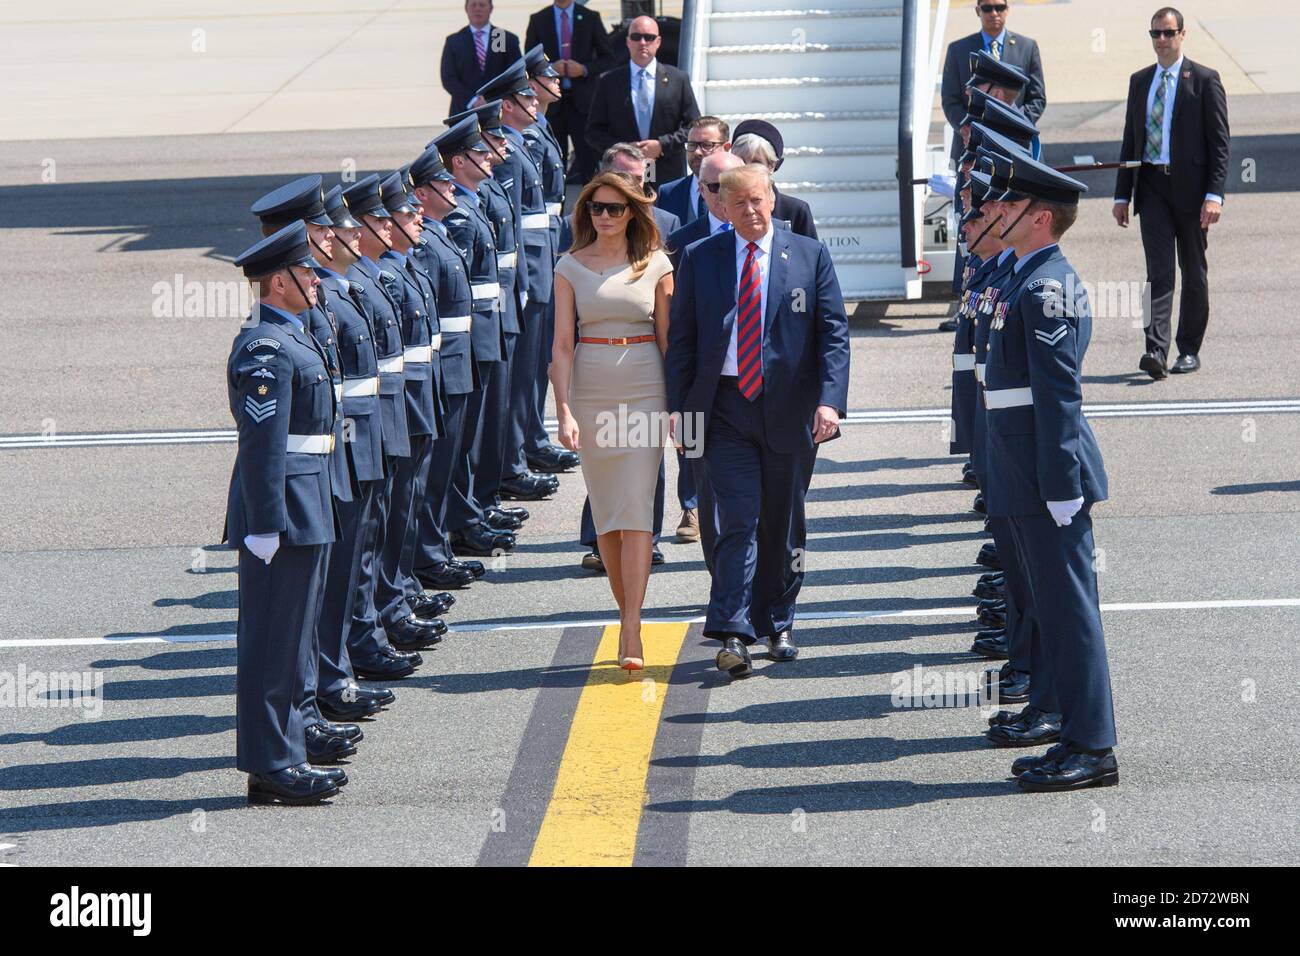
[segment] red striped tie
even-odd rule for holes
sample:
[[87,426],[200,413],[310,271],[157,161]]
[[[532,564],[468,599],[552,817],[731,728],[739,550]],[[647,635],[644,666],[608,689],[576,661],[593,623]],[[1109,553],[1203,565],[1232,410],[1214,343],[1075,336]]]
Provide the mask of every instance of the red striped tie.
[[737,314],[736,351],[738,387],[742,395],[751,402],[761,391],[763,382],[762,371],[761,276],[756,261],[757,243],[749,241],[740,280]]

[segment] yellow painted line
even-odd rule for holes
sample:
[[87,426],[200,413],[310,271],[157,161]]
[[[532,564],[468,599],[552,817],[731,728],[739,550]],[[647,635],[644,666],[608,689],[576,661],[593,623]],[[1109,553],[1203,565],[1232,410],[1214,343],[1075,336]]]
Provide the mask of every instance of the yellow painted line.
[[645,782],[671,673],[681,649],[689,624],[642,624],[645,670],[626,673],[617,666],[619,625],[605,626],[595,657],[595,662],[577,706],[551,799],[531,854],[529,866],[631,866],[641,814],[646,799]]

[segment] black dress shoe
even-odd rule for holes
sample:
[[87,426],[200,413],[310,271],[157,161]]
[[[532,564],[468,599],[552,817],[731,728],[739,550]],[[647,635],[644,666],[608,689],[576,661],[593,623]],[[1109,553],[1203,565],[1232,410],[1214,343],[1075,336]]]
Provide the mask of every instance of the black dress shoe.
[[1069,751],[1050,761],[1045,761],[1019,774],[1017,780],[1022,789],[1040,792],[1056,792],[1117,785],[1119,781],[1119,768],[1112,750],[1100,755],[1077,753]]
[[993,726],[986,732],[986,737],[994,746],[1005,747],[1019,747],[1036,746],[1060,741],[1061,715],[1046,713],[1031,705],[1025,708],[1017,721]]
[[370,688],[352,684],[349,689],[356,699],[367,701],[375,705],[382,707],[395,703],[396,697],[392,691],[386,688]]
[[584,555],[581,561],[581,567],[585,570],[603,574],[605,571],[603,560],[597,551],[593,551]]
[[304,805],[315,804],[338,794],[339,787],[326,779],[303,773],[296,767],[289,767],[282,770],[266,774],[249,774],[247,797],[249,804],[269,804]]
[[484,577],[486,573],[485,565],[481,562],[476,560],[462,560],[458,558],[454,558],[450,563],[452,567],[469,571],[476,580]]
[[423,619],[412,614],[383,627],[390,644],[401,650],[420,650],[431,646],[439,642],[446,631],[446,626],[439,618]]
[[978,612],[978,620],[982,627],[993,629],[1005,629],[1007,621],[1006,613],[1000,613],[990,610],[983,610]]
[[1030,698],[1030,673],[1016,670],[1007,663],[998,671],[989,670],[985,672],[990,678],[989,695],[995,695],[998,701],[1008,703],[1026,703]]
[[554,446],[550,446],[531,456],[527,456],[528,467],[534,472],[546,474],[563,473],[579,466],[580,458],[578,454],[568,450]]
[[977,612],[989,611],[995,613],[1006,614],[1006,602],[1004,598],[991,598],[981,600],[977,606]]
[[514,534],[494,532],[479,524],[466,527],[450,535],[453,552],[458,555],[496,556],[514,548],[516,542]]
[[735,678],[741,678],[749,676],[752,672],[752,661],[748,650],[744,643],[737,637],[727,637],[724,642],[723,648],[717,655],[715,661],[717,668]]
[[353,755],[358,751],[355,744],[345,738],[324,733],[319,724],[312,724],[305,727],[306,751],[309,762],[313,763],[328,764]]
[[322,720],[317,723],[322,732],[332,736],[341,737],[355,743],[359,742],[364,739],[364,733],[358,725],[350,723],[333,723]]
[[793,642],[790,630],[786,630],[768,639],[769,647],[769,658],[774,661],[787,662],[795,660],[798,655],[798,649]]
[[1000,571],[1002,567],[995,543],[989,542],[981,546],[976,559],[976,563],[991,570]]
[[1181,374],[1196,372],[1201,366],[1198,356],[1194,355],[1185,354],[1179,356],[1176,361],[1170,369],[1171,374]]
[[972,504],[972,511],[981,515],[987,515],[987,506],[982,493],[976,494],[976,496]]
[[451,564],[441,562],[415,572],[415,577],[422,586],[430,590],[453,589],[463,589],[473,582],[475,576],[467,570],[458,568]]
[[996,726],[1001,724],[1014,723],[1020,720],[1023,711],[1003,710],[999,710],[987,719],[990,727]]
[[652,546],[652,566],[661,566],[665,564],[665,558],[662,552],[657,545]]
[[948,318],[939,323],[938,330],[942,332],[955,333],[958,327],[958,322],[956,318]]
[[1009,645],[1006,631],[985,631],[978,634],[971,647],[971,651],[991,660],[1007,660],[1009,656]]
[[1168,376],[1163,358],[1153,353],[1145,353],[1139,361],[1139,368],[1143,371],[1147,372],[1150,377],[1155,380],[1163,380]]
[[318,767],[309,762],[298,765],[297,769],[304,774],[319,779],[328,781],[341,788],[349,782],[345,771],[341,768],[331,767]]
[[1012,763],[1011,772],[1013,776],[1019,776],[1029,770],[1047,763],[1053,762],[1069,754],[1066,744],[1058,743],[1047,750],[1043,755],[1030,755],[1018,758]]
[[975,587],[971,593],[975,596],[984,599],[1004,599],[1005,595],[1003,585],[991,583],[981,580]]
[[511,500],[542,500],[554,494],[558,486],[558,482],[553,483],[544,481],[535,476],[530,475],[501,481],[499,488],[500,498]]
[[331,721],[352,721],[375,716],[381,709],[380,705],[368,699],[363,699],[353,694],[348,687],[332,694],[318,695],[318,706],[322,716]]
[[486,523],[495,532],[507,531],[515,531],[523,527],[523,521],[510,515],[501,509],[493,507],[486,510],[484,519]]
[[352,660],[353,672],[357,679],[374,681],[395,680],[409,676],[415,672],[416,665],[403,657],[392,656],[383,654],[364,661]]
[[429,618],[441,616],[455,604],[455,597],[445,592],[435,592],[431,590],[423,590],[412,599],[408,601],[414,614],[421,618]]
[[530,513],[526,508],[518,506],[509,507],[498,505],[493,508],[522,522],[526,522],[530,518]]
[[978,489],[978,480],[973,471],[964,471],[960,480],[963,485],[974,489]]
[[1005,584],[1005,573],[1001,570],[983,572],[980,576],[979,580],[996,586],[1000,588]]

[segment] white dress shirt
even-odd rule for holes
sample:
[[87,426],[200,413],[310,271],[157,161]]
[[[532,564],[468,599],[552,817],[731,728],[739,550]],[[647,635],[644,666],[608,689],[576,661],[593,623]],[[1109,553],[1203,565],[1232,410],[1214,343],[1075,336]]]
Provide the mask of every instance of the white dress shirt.
[[701,190],[698,176],[691,174],[689,175],[688,198],[688,208],[690,217],[695,218],[698,210],[701,194]]
[[[763,329],[770,270],[770,256],[774,229],[770,224],[767,233],[756,241],[755,264],[759,272],[759,308],[760,340],[763,334]],[[720,375],[737,376],[737,341],[739,314],[737,309],[736,321],[732,328],[727,352]],[[736,268],[737,280],[735,298],[739,304],[740,285],[745,260],[748,254],[748,241],[735,232]],[[712,226],[714,220],[710,215]]]
[[[730,229],[730,223],[721,221],[715,217],[710,210],[706,214],[709,221],[709,235],[712,235],[721,230]],[[743,267],[743,255],[739,261]]]

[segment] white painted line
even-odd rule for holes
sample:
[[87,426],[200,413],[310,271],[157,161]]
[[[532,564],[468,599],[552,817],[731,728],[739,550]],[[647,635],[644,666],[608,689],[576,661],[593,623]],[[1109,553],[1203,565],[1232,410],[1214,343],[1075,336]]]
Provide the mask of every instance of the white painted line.
[[[0,450],[110,446],[233,443],[237,436],[235,430],[197,430],[164,432],[129,432],[57,435],[22,435],[0,436]],[[1211,415],[1300,413],[1300,400],[1293,399],[1229,401],[1124,403],[1085,405],[1083,410],[1089,418],[1194,416]],[[848,425],[873,424],[906,424],[944,422],[950,418],[950,408],[922,408],[912,409],[850,411],[842,423]],[[544,425],[550,433],[557,429],[556,420],[547,420]]]
[[[215,634],[198,636],[153,636],[133,638],[9,639],[0,640],[0,649],[69,646],[102,646],[144,644],[178,644],[234,642],[236,634]],[[1300,607],[1300,598],[1209,600],[1202,601],[1113,603],[1100,605],[1103,612],[1156,611],[1277,608]],[[975,617],[977,610],[976,606],[943,606],[937,607],[890,610],[869,610],[796,614],[798,621],[830,621],[896,618]],[[559,630],[572,627],[604,627],[619,623],[617,618],[602,619],[575,619],[554,621],[478,622],[450,626],[449,633],[533,630]],[[642,622],[650,624],[704,623],[705,616],[645,617]]]

